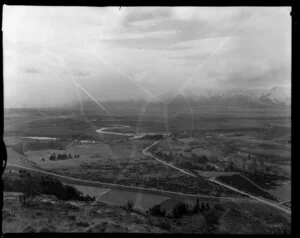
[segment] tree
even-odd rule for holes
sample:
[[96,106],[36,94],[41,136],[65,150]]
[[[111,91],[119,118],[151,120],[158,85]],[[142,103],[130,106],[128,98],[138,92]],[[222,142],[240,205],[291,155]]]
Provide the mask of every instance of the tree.
[[181,203],[179,203],[173,207],[173,212],[172,210],[173,216],[174,218],[178,218],[183,217],[181,216],[188,213],[188,208],[187,204]]
[[201,211],[204,211],[205,209],[205,207],[204,203],[201,203]]
[[163,217],[167,216],[166,215],[166,211],[164,207],[162,214]]
[[214,205],[214,209],[217,211],[224,211],[224,208],[218,203]]
[[22,189],[23,194],[19,196],[19,199],[22,206],[29,206],[32,204],[33,200],[34,197],[38,195],[38,191],[40,190],[39,184],[36,179],[33,178],[29,176],[23,179],[22,182],[21,191]]
[[197,198],[193,209],[193,213],[198,213],[200,209],[199,203],[199,199]]
[[230,161],[230,163],[228,167],[229,171],[234,171],[234,165],[233,161]]
[[161,209],[161,208],[159,204],[157,205],[156,205],[149,209],[151,215],[154,216],[165,216],[166,214],[165,208],[162,212]]
[[126,206],[127,209],[131,211],[133,209],[134,203],[130,200],[128,200]]

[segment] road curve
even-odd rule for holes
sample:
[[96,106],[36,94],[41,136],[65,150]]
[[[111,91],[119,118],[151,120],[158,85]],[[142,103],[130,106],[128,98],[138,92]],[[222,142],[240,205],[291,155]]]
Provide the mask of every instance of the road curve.
[[[267,205],[271,206],[285,212],[289,214],[291,214],[291,211],[280,206],[279,204],[271,202],[266,200],[252,195],[242,191],[238,189],[228,185],[220,182],[214,179],[215,178],[210,178],[209,181],[213,182],[219,185],[231,190],[247,196]],[[184,170],[177,167],[162,160],[155,157],[152,153],[148,152],[149,149],[157,144],[160,141],[155,141],[155,142],[147,147],[143,150],[143,154],[149,157],[153,158],[161,163],[162,163],[179,171],[185,174],[193,177],[197,177],[197,176]],[[98,132],[103,133],[103,129],[109,129],[107,128],[103,128],[96,132]],[[250,180],[246,178],[248,180],[258,187],[259,189],[260,187]],[[112,132],[106,132],[109,133],[114,133]],[[124,134],[122,133],[117,133],[120,134]],[[121,128],[123,127],[119,127],[117,128]]]
[[162,160],[159,159],[154,156],[149,152],[148,151],[151,147],[155,146],[159,141],[155,141],[154,143],[147,147],[143,150],[143,154],[149,157],[153,158],[158,161],[162,163],[179,171],[185,174],[193,177],[197,177],[197,176],[193,174],[179,168]]
[[[291,214],[291,211],[280,206],[279,204],[271,202],[266,200],[252,195],[235,188],[228,185],[220,182],[214,179],[215,178],[210,178],[209,181],[213,182],[219,185],[227,188],[231,190],[250,197],[260,202],[268,205],[278,209],[285,212],[289,214]],[[149,149],[158,143],[158,140],[151,145],[147,147],[143,150],[143,152],[145,155],[155,159],[160,162],[177,170],[187,175],[191,176],[196,177],[196,176],[181,169],[177,167],[159,159],[154,156],[149,152],[148,151]]]
[[252,195],[237,189],[233,187],[216,180],[214,179],[216,178],[210,178],[209,180],[212,182],[216,183],[222,186],[232,190],[248,196],[260,202],[268,205],[278,209],[285,212],[289,214],[291,214],[291,211],[280,206],[279,204],[272,202],[266,200]]

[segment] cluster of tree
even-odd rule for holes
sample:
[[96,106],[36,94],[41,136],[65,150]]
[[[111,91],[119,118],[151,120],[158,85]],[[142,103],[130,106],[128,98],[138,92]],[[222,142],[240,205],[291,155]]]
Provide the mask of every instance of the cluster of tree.
[[[155,154],[159,157],[163,159],[168,162],[168,161],[172,161],[174,158],[175,157],[179,156],[181,158],[185,158],[184,154],[180,153],[179,154],[175,153],[173,154],[171,150],[169,153],[165,153],[161,151],[157,151]],[[208,162],[208,159],[206,155],[199,155],[192,153],[192,161],[196,162],[197,163],[204,163]],[[191,165],[190,163],[189,165]],[[193,165],[192,167],[194,167]],[[196,169],[195,167],[194,169]]]
[[[58,154],[57,157],[55,153],[54,153],[50,155],[49,159],[52,160],[60,160],[67,159],[71,159],[73,158],[70,152],[68,155],[67,153],[62,154]],[[75,154],[74,157],[75,158],[81,157],[80,156],[79,154]]]
[[159,204],[149,209],[149,211],[150,215],[155,216],[159,216],[164,217],[166,216],[166,212],[165,209],[162,211],[161,212],[161,208]]
[[190,213],[189,209],[187,204],[183,203],[178,203],[177,205],[173,207],[172,214],[173,218],[181,218],[182,216]]
[[249,154],[248,159],[251,160],[251,163],[248,169],[249,171],[250,172],[255,174],[259,172],[263,172],[265,171],[265,167],[264,162],[262,159],[258,159],[255,157],[251,159],[250,155]]
[[85,196],[79,191],[75,188],[71,186],[62,184],[59,180],[46,176],[40,177],[27,177],[26,179],[20,180],[21,184],[20,184],[19,188],[23,194],[19,197],[21,205],[25,206],[30,205],[34,197],[43,194],[48,195],[52,195],[56,196],[59,200],[67,200],[90,201],[94,201],[96,198],[89,196]]
[[[243,158],[243,162],[241,166],[238,167],[233,161],[230,161],[226,168],[225,169],[226,172],[248,172],[254,174],[261,172],[265,172],[265,170],[267,170],[263,159],[259,159],[255,157],[251,157],[250,154],[249,154],[247,158],[245,157]],[[247,160],[250,161],[250,165],[249,163],[247,167],[246,165],[246,162]]]
[[201,203],[201,206],[199,203],[199,199],[196,199],[194,206],[191,208],[189,208],[187,204],[181,203],[180,203],[173,207],[172,214],[173,217],[176,218],[180,218],[184,215],[187,215],[201,213],[210,209],[210,207],[209,203]]
[[193,161],[200,163],[204,163],[208,162],[208,159],[206,155],[201,155],[199,156],[195,154],[192,154]]
[[234,161],[230,161],[230,162],[225,169],[225,172],[232,172],[237,171],[237,169],[233,162]]
[[184,215],[190,215],[200,213],[202,213],[211,209],[213,209],[216,211],[223,211],[224,209],[220,204],[216,204],[212,207],[207,203],[199,203],[199,199],[196,199],[195,203],[193,207],[189,208],[189,206],[185,203],[180,202],[175,205],[172,210],[172,214],[167,214],[167,213],[164,208],[162,211],[160,205],[156,205],[153,207],[149,209],[149,211],[150,215],[164,217],[169,216],[176,219],[180,218]]

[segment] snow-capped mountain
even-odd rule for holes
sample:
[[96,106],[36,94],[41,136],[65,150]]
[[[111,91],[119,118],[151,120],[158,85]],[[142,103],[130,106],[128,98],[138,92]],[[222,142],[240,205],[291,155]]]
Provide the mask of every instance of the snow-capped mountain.
[[[106,109],[111,112],[121,112],[119,111],[130,113],[136,112],[137,114],[146,107],[148,112],[155,112],[162,113],[166,105],[169,112],[189,112],[191,108],[206,107],[218,109],[241,108],[285,108],[291,106],[291,91],[289,88],[277,87],[272,87],[271,89],[263,90],[262,89],[256,90],[241,89],[219,90],[205,89],[192,92],[193,91],[178,93],[174,92],[162,95],[158,98],[163,101],[153,101],[149,103],[146,99],[127,100],[117,101],[119,100],[111,101],[101,102]],[[99,110],[99,106],[94,101],[89,100],[73,107],[81,108],[85,110],[96,110],[105,114],[103,110]]]
[[266,99],[271,101],[276,104],[280,104],[289,105],[291,104],[291,90],[290,88],[280,87],[273,87],[272,89],[265,93],[261,96],[261,99],[264,100]]
[[175,108],[177,107],[181,107],[188,104],[191,106],[201,106],[234,107],[240,107],[257,108],[270,107],[287,106],[291,105],[291,92],[290,88],[282,87],[274,87],[268,90],[260,89],[248,89],[240,89],[218,90],[212,90],[206,89],[199,92],[191,91],[180,93],[177,95],[173,94],[163,95],[161,98],[169,104],[169,107]]

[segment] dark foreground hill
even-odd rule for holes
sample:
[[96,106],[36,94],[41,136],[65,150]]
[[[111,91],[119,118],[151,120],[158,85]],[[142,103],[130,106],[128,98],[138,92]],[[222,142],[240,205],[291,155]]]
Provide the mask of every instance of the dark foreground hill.
[[[3,177],[4,185],[4,204],[2,212],[2,225],[3,233],[18,232],[24,233],[39,232],[64,232],[129,233],[208,233],[219,234],[223,233],[232,234],[290,234],[291,230],[290,217],[286,216],[279,212],[255,203],[249,204],[203,204],[200,200],[198,212],[183,212],[180,216],[172,217],[172,213],[166,216],[160,213],[155,213],[139,210],[128,201],[127,205],[123,205],[99,202],[94,199],[83,197],[75,191],[77,189],[65,186],[55,179],[50,179],[42,177],[34,177],[23,172],[5,172]],[[46,188],[57,187],[66,195],[62,197],[53,190],[49,189],[41,189],[37,186],[31,186],[25,182],[34,180],[42,181]],[[185,201],[176,201],[168,200],[160,205],[164,210],[170,205],[185,207]],[[20,188],[19,179],[22,178],[22,185],[30,188],[24,191],[24,187]]]

